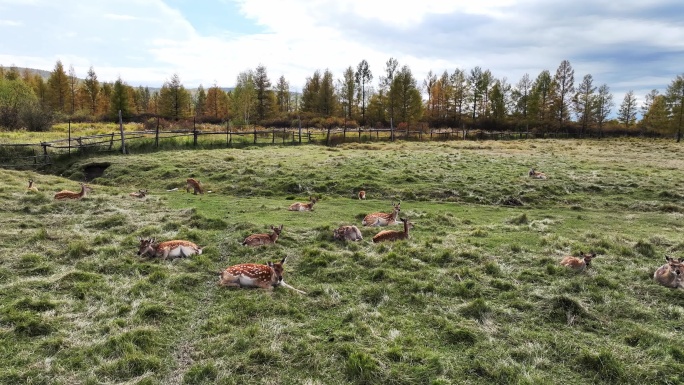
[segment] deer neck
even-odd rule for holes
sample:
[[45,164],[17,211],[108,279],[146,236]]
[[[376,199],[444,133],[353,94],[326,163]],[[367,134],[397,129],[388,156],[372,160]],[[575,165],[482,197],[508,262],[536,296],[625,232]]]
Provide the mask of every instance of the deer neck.
[[78,195],[78,196],[82,198],[86,196],[86,190],[87,192],[85,185],[83,185],[81,186],[81,190]]
[[272,243],[275,243],[279,236],[279,234],[274,231],[273,233],[269,235],[269,237]]

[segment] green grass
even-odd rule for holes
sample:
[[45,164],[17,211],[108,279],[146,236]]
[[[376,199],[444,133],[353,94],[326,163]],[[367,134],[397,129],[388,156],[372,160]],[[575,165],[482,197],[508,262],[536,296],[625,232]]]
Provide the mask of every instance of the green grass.
[[[559,141],[540,141],[353,144],[339,147],[255,147],[74,158],[54,166],[50,174],[1,170],[0,203],[0,383],[209,384],[269,383],[296,384],[577,384],[582,383],[671,384],[684,382],[684,351],[677,339],[684,316],[681,292],[655,285],[651,276],[667,255],[683,257],[684,203],[684,149],[671,142],[642,140]],[[276,261],[287,255],[285,281],[308,294],[302,295],[280,288],[272,292],[218,288],[218,271],[234,263]],[[402,214],[416,224],[408,241],[374,245],[370,240],[378,228],[361,228],[365,240],[355,243],[333,241],[332,230],[341,224],[357,224],[369,212],[391,210],[391,203],[401,200]],[[184,238],[205,247],[202,255],[182,260],[161,261],[136,257],[138,236],[162,239]],[[77,189],[85,168],[94,163],[111,165],[91,183],[96,190],[80,202],[54,202],[51,194],[62,189]],[[247,236],[281,224],[285,227],[276,245],[250,249],[239,244]],[[561,257],[582,251],[599,254],[588,271],[577,274],[559,266]],[[290,212],[285,209],[294,201],[305,201],[310,195],[321,196],[313,212]],[[183,190],[186,177],[199,178],[211,193],[194,197]],[[531,166],[548,174],[549,180],[530,180],[525,176]],[[142,188],[149,189],[149,197],[136,201],[127,194]],[[33,178],[41,192],[26,192],[26,179]],[[354,198],[360,188],[369,193],[366,202]]]

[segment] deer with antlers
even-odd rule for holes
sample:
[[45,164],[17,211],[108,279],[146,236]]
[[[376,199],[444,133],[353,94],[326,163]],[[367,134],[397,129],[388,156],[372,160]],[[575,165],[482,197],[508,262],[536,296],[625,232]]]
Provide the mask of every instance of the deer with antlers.
[[184,240],[173,240],[161,242],[157,242],[155,238],[143,239],[145,238],[139,238],[140,243],[137,255],[142,256],[148,255],[151,257],[160,257],[165,261],[168,257],[177,258],[185,258],[196,254],[201,256],[202,252],[202,249],[192,242]]
[[338,228],[333,231],[333,238],[337,240],[344,241],[357,241],[364,240],[361,231],[356,226],[352,225],[345,225],[347,226],[342,226]]
[[148,190],[146,189],[141,189],[136,192],[131,193],[128,195],[135,198],[139,198],[141,199],[146,197]]
[[204,190],[202,186],[200,181],[193,178],[188,178],[186,181],[186,192],[189,192],[192,188],[194,196],[195,195],[200,194],[204,194]]
[[400,201],[396,204],[393,203],[393,213],[385,213],[379,212],[366,215],[362,221],[362,226],[384,226],[397,224],[399,223],[397,220],[400,210]]
[[655,272],[653,277],[656,282],[664,286],[671,288],[684,288],[684,283],[682,283],[682,273],[684,270],[683,261],[666,256],[667,263],[658,268]]
[[533,168],[531,168],[528,174],[529,176],[530,177],[534,179],[547,179],[547,177],[545,173],[537,171]]
[[580,250],[579,258],[571,256],[567,256],[562,259],[560,263],[561,265],[572,269],[578,272],[584,271],[588,267],[590,266],[593,258],[596,258],[596,253],[592,252],[589,254],[585,254]]
[[247,237],[242,243],[242,245],[253,246],[258,246],[271,244],[275,244],[283,228],[282,223],[279,227],[271,226],[273,232],[270,234],[253,234]]
[[79,193],[67,190],[63,190],[58,192],[54,195],[54,199],[58,200],[69,199],[81,199],[85,197],[88,193],[94,190],[89,186],[84,183],[80,183],[81,189]]
[[384,230],[380,232],[373,237],[373,242],[376,243],[386,241],[393,241],[409,239],[409,230],[415,225],[405,218],[399,219],[403,222],[404,226],[404,231]]
[[298,202],[291,204],[288,208],[289,211],[313,211],[313,207],[314,205],[318,200],[317,198],[310,196],[309,199],[309,203],[304,203]]
[[306,294],[306,293],[291,286],[286,283],[283,278],[284,267],[287,257],[285,257],[279,262],[269,262],[266,264],[258,264],[248,263],[231,266],[219,273],[220,277],[219,286],[236,287],[247,287],[260,288],[271,291],[276,287],[280,286],[291,289],[301,294]]

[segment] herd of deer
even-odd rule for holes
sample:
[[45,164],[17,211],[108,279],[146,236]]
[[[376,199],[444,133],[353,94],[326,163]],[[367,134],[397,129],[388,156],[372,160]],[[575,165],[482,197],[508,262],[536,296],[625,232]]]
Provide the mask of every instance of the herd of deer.
[[[287,284],[283,279],[284,266],[287,256],[279,262],[268,262],[264,264],[245,263],[231,266],[219,273],[219,286],[238,287],[253,287],[271,290],[279,286],[288,288],[302,294],[306,293]],[[159,242],[154,238],[139,238],[139,249],[137,253],[140,256],[158,257],[164,260],[168,258],[183,258],[202,254],[202,249],[192,242],[183,240],[174,240]],[[361,224],[368,227],[388,226],[403,223],[403,231],[389,230],[380,231],[372,239],[374,243],[409,239],[409,231],[415,225],[407,219],[398,217],[401,211],[400,202],[392,205],[393,209],[390,213],[378,212],[369,214],[364,217]],[[671,288],[684,288],[683,274],[684,270],[684,261],[666,256],[667,263],[659,267],[654,274],[654,280],[661,285]],[[283,229],[282,223],[279,227],[271,226],[272,233],[254,234],[247,236],[241,244],[245,246],[259,246],[275,244]],[[596,253],[585,254],[580,252],[579,257],[565,256],[559,264],[580,273],[590,266],[592,259],[597,257]],[[364,238],[358,227],[353,225],[345,225],[333,230],[333,239],[341,241],[360,241]],[[65,190],[55,193],[54,200],[81,199],[94,189],[84,183],[80,183],[81,188],[79,192]],[[289,211],[312,211],[318,199],[310,195],[308,203],[296,202],[287,207]],[[186,181],[186,193],[193,189],[193,194],[205,194],[200,181],[189,177]],[[547,175],[532,168],[529,172],[529,177],[536,179],[547,179]],[[145,198],[148,189],[142,189],[128,195],[135,198]],[[29,178],[27,190],[37,192],[38,190],[33,180]],[[357,198],[363,201],[366,197],[366,191],[360,190]],[[167,190],[174,191],[178,189]]]

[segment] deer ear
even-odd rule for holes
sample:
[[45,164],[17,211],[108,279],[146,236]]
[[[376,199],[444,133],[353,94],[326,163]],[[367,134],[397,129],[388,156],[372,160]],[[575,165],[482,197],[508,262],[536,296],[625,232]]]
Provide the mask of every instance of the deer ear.
[[283,228],[283,224],[281,224],[279,228],[281,231]]
[[270,267],[273,267],[274,264],[272,263],[274,262],[268,261],[266,265]]
[[280,263],[282,264],[280,265],[285,264],[287,257],[287,256],[283,258]]

